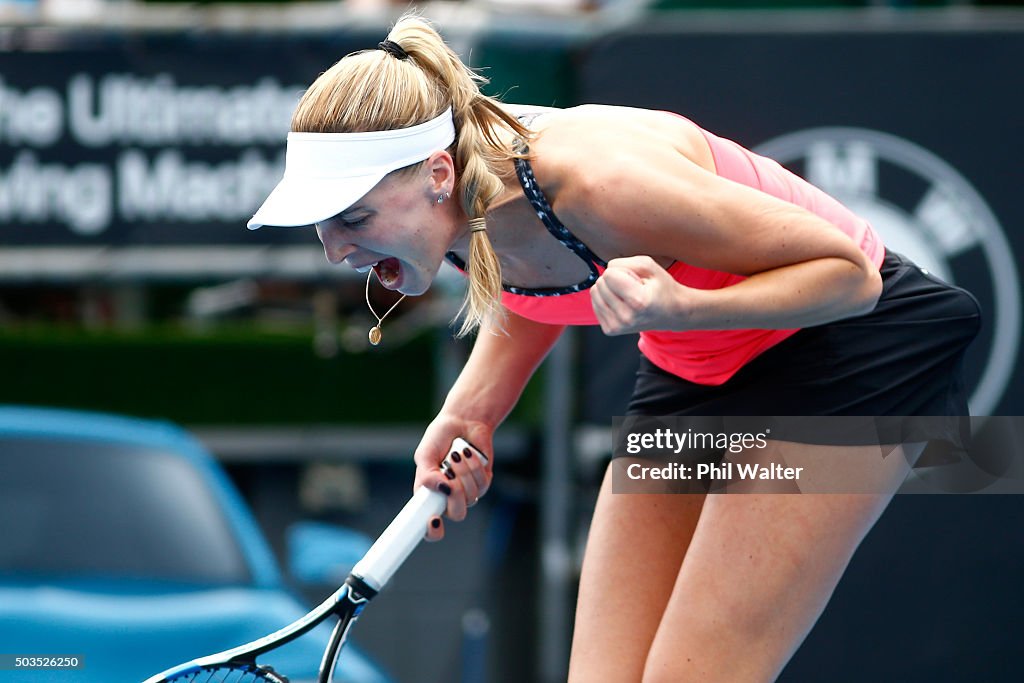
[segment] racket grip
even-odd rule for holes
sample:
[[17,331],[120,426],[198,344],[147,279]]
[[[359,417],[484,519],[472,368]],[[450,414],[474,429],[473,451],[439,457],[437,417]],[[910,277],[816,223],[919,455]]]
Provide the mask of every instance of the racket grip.
[[[360,561],[353,567],[351,574],[359,578],[376,591],[380,591],[424,537],[426,527],[430,519],[443,513],[447,505],[447,496],[425,487],[420,487]],[[486,464],[486,457],[462,438],[455,438],[449,451],[463,452],[467,447]]]

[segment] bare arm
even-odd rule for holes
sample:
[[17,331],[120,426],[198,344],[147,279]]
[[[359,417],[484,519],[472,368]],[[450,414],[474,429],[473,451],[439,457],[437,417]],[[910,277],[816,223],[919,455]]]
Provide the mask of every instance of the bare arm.
[[[461,436],[488,455],[492,456],[493,432],[512,410],[531,376],[562,333],[564,327],[540,324],[510,313],[504,327],[506,334],[481,329],[469,358],[437,416],[428,427],[414,457],[417,467],[415,486],[425,485],[438,491],[443,483],[451,489],[447,511],[452,520],[459,521],[465,517],[467,508],[485,493],[490,484],[494,457],[487,467],[462,460],[453,466],[454,478],[446,479],[439,469],[439,464],[447,454],[446,449],[455,437]],[[439,525],[428,530],[428,540],[437,540],[443,536],[443,527]]]
[[493,428],[497,427],[511,411],[533,373],[562,333],[565,327],[538,323],[509,312],[503,331],[481,330],[467,362],[448,395],[441,412],[457,414],[465,418],[482,422]]
[[592,291],[592,303],[605,334],[625,334],[654,329],[662,330],[792,329],[818,325],[870,311],[877,299],[881,282],[876,270],[862,269],[841,258],[815,259],[758,273],[736,284],[719,289],[703,290],[687,287],[677,282],[649,256],[614,259]]
[[[882,285],[876,267],[842,231],[811,212],[704,170],[674,149],[643,138],[615,153],[616,159],[590,166],[598,171],[581,175],[560,194],[560,213],[590,232],[606,236],[611,252],[633,258],[614,259],[591,294],[605,333],[617,334],[646,329],[704,329],[759,328],[782,329],[815,325],[869,311],[877,300]],[[694,290],[677,283],[658,265],[680,260],[695,266],[738,274],[748,278],[736,285],[716,290]]]

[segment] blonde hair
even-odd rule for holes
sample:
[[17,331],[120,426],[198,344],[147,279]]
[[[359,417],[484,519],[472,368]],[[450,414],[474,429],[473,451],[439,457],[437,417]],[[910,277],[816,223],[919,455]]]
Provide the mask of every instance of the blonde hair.
[[[508,160],[524,155],[508,148],[500,139],[499,130],[504,126],[526,142],[531,132],[498,105],[498,101],[479,92],[487,79],[466,66],[432,26],[414,12],[407,12],[396,22],[387,37],[409,56],[404,60],[380,48],[347,55],[315,80],[301,99],[292,119],[291,130],[305,132],[360,132],[406,128],[433,119],[451,106],[457,135],[450,151],[454,160],[457,180],[454,192],[469,219],[483,219],[489,206],[504,190],[502,169]],[[467,294],[459,313],[464,317],[457,334],[460,338],[486,325],[502,325],[505,310],[500,305],[502,286],[500,263],[485,230],[473,230],[470,235]]]

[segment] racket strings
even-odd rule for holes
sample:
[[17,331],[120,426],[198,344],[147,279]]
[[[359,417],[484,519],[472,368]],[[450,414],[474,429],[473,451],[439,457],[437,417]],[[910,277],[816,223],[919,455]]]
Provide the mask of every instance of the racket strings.
[[212,668],[206,668],[183,675],[168,679],[166,683],[288,683],[288,679],[269,667],[235,666],[226,665]]

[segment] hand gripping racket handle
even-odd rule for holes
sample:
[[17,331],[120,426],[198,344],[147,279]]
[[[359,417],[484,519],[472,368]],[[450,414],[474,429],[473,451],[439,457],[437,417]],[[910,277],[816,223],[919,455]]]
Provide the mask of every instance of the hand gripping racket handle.
[[[360,561],[353,567],[351,574],[359,578],[376,591],[380,591],[424,537],[426,527],[430,519],[445,511],[447,504],[447,497],[439,492],[420,487]],[[461,453],[467,448],[486,465],[487,459],[482,453],[462,438],[455,438],[449,450]]]

